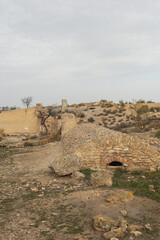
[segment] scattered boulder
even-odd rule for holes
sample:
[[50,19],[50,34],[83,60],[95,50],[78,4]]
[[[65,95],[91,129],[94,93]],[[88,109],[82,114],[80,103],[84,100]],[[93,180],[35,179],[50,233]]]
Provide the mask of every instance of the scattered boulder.
[[82,173],[78,171],[76,171],[72,173],[72,177],[78,179],[84,179],[85,177],[86,176]]
[[116,228],[118,229],[113,229],[110,231],[103,234],[105,235],[103,235],[106,240],[108,240],[114,237],[115,239],[115,237],[118,238],[116,237],[123,238],[124,237],[124,233],[121,228]]
[[145,228],[150,231],[154,231],[153,230],[149,223],[145,225]]
[[60,176],[63,176],[72,174],[72,173],[81,169],[82,165],[80,158],[79,158],[75,155],[66,155],[66,156],[58,158],[55,160],[54,160],[53,164],[53,168],[56,174]]
[[105,231],[110,231],[112,227],[116,227],[117,225],[117,221],[116,221],[113,219],[107,216],[99,215],[98,215],[94,217],[94,228],[98,231],[107,232]]
[[151,192],[155,192],[154,185],[149,185],[148,187]]
[[115,220],[107,216],[106,216],[99,215],[94,218],[94,228],[98,231],[106,232],[103,235],[106,240],[114,238],[120,238],[124,237],[124,235],[127,229],[127,221],[122,218],[123,217],[118,217],[117,220]]
[[131,231],[131,235],[132,234],[136,237],[138,237],[142,235],[142,232],[138,231]]
[[132,232],[138,231],[143,229],[143,226],[131,224],[128,228],[129,231]]
[[150,172],[155,172],[156,170],[154,167],[150,167]]
[[97,171],[91,174],[91,178],[90,180],[91,184],[95,187],[107,186],[111,187],[109,186],[112,186],[112,177],[111,173],[106,170],[101,170]]
[[120,212],[123,217],[127,216],[127,212],[125,210],[121,210]]
[[133,195],[130,191],[118,190],[116,191],[107,198],[106,200],[109,202],[118,204],[119,203],[124,203],[129,201],[133,199]]

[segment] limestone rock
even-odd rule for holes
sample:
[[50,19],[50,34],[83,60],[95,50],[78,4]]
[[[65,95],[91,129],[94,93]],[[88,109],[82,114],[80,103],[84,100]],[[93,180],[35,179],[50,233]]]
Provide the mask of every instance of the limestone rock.
[[127,229],[127,221],[122,218],[120,227],[123,232],[125,232]]
[[149,223],[145,225],[145,228],[150,231],[154,231],[153,230],[150,225]]
[[84,179],[85,177],[86,176],[82,173],[78,171],[76,171],[72,173],[72,177],[78,179]]
[[90,179],[91,184],[95,187],[108,186],[112,186],[112,178],[111,173],[106,170],[101,170],[97,171],[91,174],[91,181]]
[[82,165],[81,160],[75,155],[66,155],[66,156],[59,158],[56,159],[53,163],[53,168],[56,174],[60,175],[58,176],[63,176],[68,175],[72,173],[81,169]]
[[123,217],[127,216],[127,212],[125,210],[121,210],[120,212],[122,216],[125,216]]
[[98,231],[106,232],[111,230],[112,227],[116,227],[117,223],[115,220],[107,216],[99,215],[98,215],[94,217],[94,228]]
[[156,170],[154,167],[150,167],[150,172],[155,172]]
[[138,237],[142,235],[142,232],[138,231],[131,231],[131,235],[132,234],[136,237]]
[[151,192],[155,192],[154,185],[149,185],[148,187]]
[[117,229],[113,229],[110,231],[103,234],[105,235],[103,235],[106,240],[108,240],[112,238],[116,238],[114,237],[118,238],[116,237],[123,238],[124,237],[124,233],[121,228],[115,228]]
[[94,228],[98,231],[106,232],[103,235],[106,240],[114,238],[120,238],[124,237],[124,235],[127,229],[127,222],[124,218],[120,216],[115,220],[107,216],[97,215],[94,219]]
[[131,224],[128,228],[128,230],[132,232],[133,231],[138,231],[143,229],[143,226]]
[[31,188],[31,191],[34,192],[38,192],[38,188]]
[[109,202],[118,204],[119,203],[124,203],[129,201],[133,199],[133,195],[130,191],[118,190],[116,191],[107,198],[106,200]]

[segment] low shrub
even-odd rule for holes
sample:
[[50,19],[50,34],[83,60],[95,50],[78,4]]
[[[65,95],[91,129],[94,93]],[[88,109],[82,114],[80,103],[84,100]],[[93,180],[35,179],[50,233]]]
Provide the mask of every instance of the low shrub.
[[88,117],[88,122],[93,123],[95,121],[91,116],[89,119]]
[[77,105],[79,106],[79,107],[87,105],[85,103],[81,103]]
[[152,106],[149,111],[152,112],[156,111],[155,110],[154,106],[153,108]]
[[29,141],[24,142],[24,147],[33,147],[35,145],[31,140],[27,140]]
[[125,104],[122,99],[121,101],[120,99],[119,103],[122,108],[125,107]]
[[61,128],[58,132],[47,136],[40,140],[39,140],[38,144],[41,145],[42,145],[52,142],[60,141],[61,139]]
[[96,171],[94,170],[88,169],[84,169],[79,171],[84,174],[87,180],[88,179],[89,180],[91,176],[92,173]]
[[155,133],[155,137],[160,138],[160,129]]
[[145,103],[145,100],[141,99],[140,99],[135,103]]
[[83,113],[79,113],[77,117],[82,118],[86,117],[85,116],[85,114]]
[[37,135],[34,135],[30,136],[30,139],[37,139],[39,137]]

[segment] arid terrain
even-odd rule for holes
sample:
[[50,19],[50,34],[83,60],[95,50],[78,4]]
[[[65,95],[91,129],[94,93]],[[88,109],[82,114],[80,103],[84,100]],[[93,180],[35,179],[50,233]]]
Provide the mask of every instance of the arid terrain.
[[[8,240],[51,239],[69,239],[103,239],[103,233],[96,231],[93,227],[93,217],[100,214],[112,217],[116,219],[120,214],[120,210],[126,210],[127,214],[126,218],[129,223],[141,225],[150,224],[152,231],[142,230],[142,234],[138,239],[148,240],[160,238],[160,206],[159,202],[146,198],[138,197],[134,196],[133,200],[126,203],[120,203],[115,204],[106,201],[107,196],[116,191],[116,188],[109,187],[95,188],[91,185],[88,178],[79,181],[71,176],[61,177],[56,176],[48,167],[56,157],[60,156],[61,152],[61,143],[50,143],[44,146],[21,148],[1,148],[0,171],[0,226],[0,239]],[[129,237],[133,236],[128,231],[123,239],[137,239]]]
[[[63,147],[59,135],[55,137],[51,136],[7,135],[3,135],[3,131],[1,131],[0,148],[0,239],[5,240],[35,240],[39,239],[50,240],[56,239],[61,240],[70,240],[105,239],[103,236],[104,232],[96,230],[94,224],[94,217],[98,215],[107,216],[117,220],[125,212],[123,219],[127,224],[127,229],[124,235],[121,239],[127,240],[142,239],[140,240],[160,239],[160,169],[153,169],[146,171],[129,172],[120,167],[111,170],[113,181],[112,187],[105,186],[101,187],[91,184],[91,176],[94,171],[87,169],[80,171],[84,177],[77,177],[72,174],[61,177],[55,174],[51,166],[54,160],[62,156],[63,152]],[[160,140],[154,136],[160,130],[160,109],[156,104],[147,108],[140,105],[137,109],[135,104],[125,104],[122,102],[117,105],[111,102],[102,101],[99,103],[72,105],[67,108],[66,112],[73,113],[76,117],[78,125],[88,122],[108,128],[126,133],[132,136],[136,136],[159,150],[160,144]],[[134,197],[128,201],[123,201],[123,195],[116,202],[107,200],[109,196],[113,196],[122,189]],[[134,231],[130,231],[130,226],[134,225]],[[61,119],[61,112],[56,118]],[[136,110],[141,108],[140,113]]]

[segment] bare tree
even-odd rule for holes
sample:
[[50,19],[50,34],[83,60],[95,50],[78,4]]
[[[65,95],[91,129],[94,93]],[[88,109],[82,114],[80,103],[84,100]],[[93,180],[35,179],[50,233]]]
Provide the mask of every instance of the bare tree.
[[24,106],[26,106],[28,108],[30,105],[32,101],[32,97],[30,95],[29,97],[25,97],[21,99]]
[[44,127],[46,131],[47,136],[49,132],[48,133],[48,129],[46,125],[46,121],[50,116],[55,117],[57,114],[55,110],[54,106],[49,106],[38,110],[38,114],[37,115],[39,119],[40,117],[41,121],[41,125],[44,126]]

